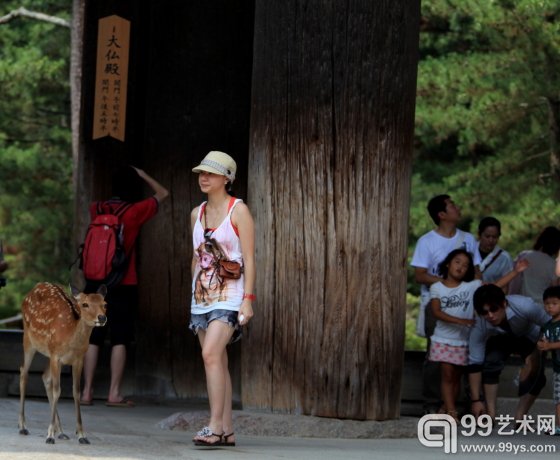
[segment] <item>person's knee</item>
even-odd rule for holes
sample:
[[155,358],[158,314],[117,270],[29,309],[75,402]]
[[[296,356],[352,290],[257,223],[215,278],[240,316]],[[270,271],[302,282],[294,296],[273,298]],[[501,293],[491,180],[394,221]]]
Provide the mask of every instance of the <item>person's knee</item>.
[[500,376],[502,368],[488,368],[483,370],[482,375],[482,383],[486,385],[498,385]]
[[222,355],[221,351],[219,351],[214,347],[203,347],[202,352],[202,356],[205,366],[217,365],[221,365],[222,361]]

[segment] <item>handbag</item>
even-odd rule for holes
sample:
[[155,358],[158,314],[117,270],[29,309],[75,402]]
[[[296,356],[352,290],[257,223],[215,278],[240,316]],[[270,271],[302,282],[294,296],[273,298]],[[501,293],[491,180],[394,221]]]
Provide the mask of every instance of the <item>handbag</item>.
[[218,275],[222,278],[235,279],[239,279],[243,271],[241,264],[237,262],[224,259],[220,259],[218,263]]

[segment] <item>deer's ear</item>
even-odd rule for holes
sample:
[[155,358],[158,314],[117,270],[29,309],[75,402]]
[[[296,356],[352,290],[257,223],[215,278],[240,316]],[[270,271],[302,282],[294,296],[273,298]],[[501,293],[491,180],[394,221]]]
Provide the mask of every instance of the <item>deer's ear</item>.
[[107,293],[107,289],[106,285],[103,284],[98,288],[97,293],[101,295],[103,296],[101,297],[105,297]]
[[80,290],[74,286],[75,285],[70,284],[70,289],[73,296],[76,297],[80,294]]

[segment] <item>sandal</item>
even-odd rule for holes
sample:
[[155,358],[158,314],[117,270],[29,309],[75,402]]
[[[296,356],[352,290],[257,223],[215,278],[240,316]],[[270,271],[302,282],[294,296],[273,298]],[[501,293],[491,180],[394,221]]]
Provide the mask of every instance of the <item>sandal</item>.
[[[215,446],[219,446],[223,445],[223,439],[224,434],[215,434],[208,426],[197,432],[196,436],[204,438],[205,439],[193,439],[193,443],[197,446],[206,446],[210,447]],[[219,438],[215,441],[210,441],[211,436]]]
[[235,440],[233,442],[229,442],[228,439],[229,438],[233,436],[234,436],[234,432],[230,432],[232,433],[226,435],[225,433],[223,436],[223,441],[222,445],[225,446],[234,446],[236,445]]

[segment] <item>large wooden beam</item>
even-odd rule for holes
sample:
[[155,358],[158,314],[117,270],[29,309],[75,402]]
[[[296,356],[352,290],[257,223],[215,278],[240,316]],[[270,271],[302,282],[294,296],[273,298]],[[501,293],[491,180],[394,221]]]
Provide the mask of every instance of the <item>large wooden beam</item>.
[[419,27],[419,1],[404,0],[335,2],[323,0],[279,2],[256,1],[249,177],[249,199],[257,223],[258,304],[242,355],[242,393],[244,406],[331,417],[380,420],[399,417],[404,338],[407,233]]

